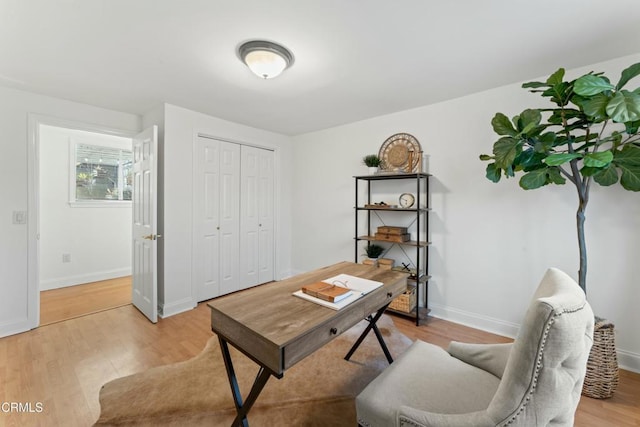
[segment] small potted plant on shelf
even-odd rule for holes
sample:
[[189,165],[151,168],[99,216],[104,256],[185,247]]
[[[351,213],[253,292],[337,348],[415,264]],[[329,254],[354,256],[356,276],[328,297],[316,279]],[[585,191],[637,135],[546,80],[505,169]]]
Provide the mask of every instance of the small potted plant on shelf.
[[385,248],[379,245],[375,244],[368,244],[365,248],[365,255],[369,258],[362,263],[372,265],[377,265],[378,258],[381,256],[385,249]]
[[382,164],[382,161],[378,155],[374,154],[370,154],[365,156],[364,156],[362,161],[364,165],[366,165],[369,169],[369,174],[373,174],[377,173]]

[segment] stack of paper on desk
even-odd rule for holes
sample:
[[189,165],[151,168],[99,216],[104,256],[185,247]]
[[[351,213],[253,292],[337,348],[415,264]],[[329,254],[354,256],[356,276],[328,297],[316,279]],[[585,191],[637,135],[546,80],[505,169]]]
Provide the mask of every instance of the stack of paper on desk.
[[302,289],[293,293],[296,296],[316,303],[335,310],[338,310],[357,300],[361,297],[383,285],[382,282],[375,281],[345,274],[341,274],[324,280],[321,282],[338,287],[348,288],[352,291],[350,295],[336,302],[331,302],[307,294],[302,291]]

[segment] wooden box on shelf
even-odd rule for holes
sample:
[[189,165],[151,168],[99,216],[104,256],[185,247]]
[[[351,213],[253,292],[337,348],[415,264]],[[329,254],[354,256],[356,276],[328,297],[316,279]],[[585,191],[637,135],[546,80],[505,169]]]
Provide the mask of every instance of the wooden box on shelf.
[[378,267],[382,269],[391,270],[394,265],[394,261],[393,259],[385,258],[379,258],[378,261]]
[[374,237],[376,240],[393,242],[400,243],[406,242],[410,240],[410,235],[407,231],[407,227],[383,226],[378,226]]
[[395,242],[399,243],[408,242],[410,239],[410,234],[388,234],[377,232],[374,237],[376,240],[383,241]]
[[365,258],[362,262],[362,264],[376,266],[378,265],[378,261],[377,259]]
[[393,300],[390,304],[388,308],[402,312],[406,313],[410,313],[414,308],[416,304],[416,288],[410,285],[405,292]]
[[378,233],[385,234],[391,234],[400,235],[407,234],[408,230],[407,227],[384,226],[379,226],[377,229]]

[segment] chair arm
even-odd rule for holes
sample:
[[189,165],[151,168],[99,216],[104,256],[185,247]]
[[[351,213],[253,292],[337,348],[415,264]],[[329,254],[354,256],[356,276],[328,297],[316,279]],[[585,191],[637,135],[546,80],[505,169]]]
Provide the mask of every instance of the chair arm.
[[512,347],[512,343],[498,344],[476,344],[464,343],[452,341],[447,350],[450,355],[464,362],[486,371],[494,375],[501,379]]
[[397,426],[402,427],[493,427],[497,424],[491,420],[486,411],[482,411],[460,414],[442,414],[434,413],[413,408],[406,406],[401,406],[398,412],[397,419]]

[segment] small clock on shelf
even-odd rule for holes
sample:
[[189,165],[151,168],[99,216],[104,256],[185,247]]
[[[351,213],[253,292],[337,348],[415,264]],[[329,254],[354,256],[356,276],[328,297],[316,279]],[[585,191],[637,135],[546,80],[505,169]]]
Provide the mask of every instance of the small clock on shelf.
[[415,198],[413,194],[409,193],[402,193],[399,198],[399,206],[402,208],[410,208],[414,205],[415,201]]

